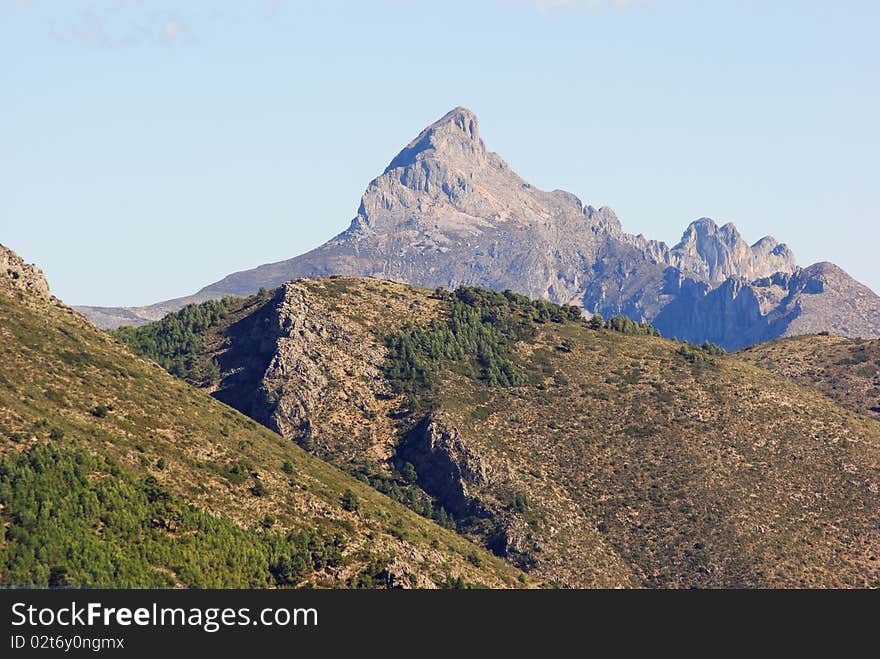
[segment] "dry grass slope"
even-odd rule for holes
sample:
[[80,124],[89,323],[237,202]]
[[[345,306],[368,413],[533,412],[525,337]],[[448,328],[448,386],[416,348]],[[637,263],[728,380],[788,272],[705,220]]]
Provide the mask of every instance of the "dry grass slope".
[[739,351],[736,356],[763,369],[780,375],[830,398],[840,405],[880,421],[880,340],[866,340],[824,335],[810,335],[782,339],[761,344]]
[[[277,529],[307,528],[342,534],[348,541],[344,565],[315,575],[310,582],[320,587],[339,587],[364,582],[364,576],[376,577],[384,584],[408,587],[433,587],[459,577],[464,583],[498,587],[521,586],[522,575],[501,560],[392,501],[232,409],[171,376],[151,362],[135,356],[59,302],[35,303],[21,295],[0,291],[0,453],[22,451],[41,443],[80,448],[111,458],[142,477],[150,474],[181,499],[247,528],[256,528],[267,515],[275,518]],[[361,503],[357,511],[344,510],[341,500],[350,489]],[[254,496],[258,480],[262,485],[262,496]]]
[[[509,510],[517,492],[528,497],[531,518],[514,525],[520,536],[531,537],[538,563],[551,559],[537,574],[565,584],[590,586],[613,572],[585,557],[599,554],[629,567],[632,579],[640,585],[668,587],[853,587],[879,586],[880,578],[880,427],[794,385],[729,358],[718,359],[716,366],[692,365],[681,358],[672,343],[648,337],[627,337],[573,327],[553,327],[522,351],[527,370],[544,379],[544,387],[485,391],[464,378],[451,378],[443,388],[442,412],[497,473],[480,494],[498,511]],[[575,344],[571,354],[554,350],[567,335]]]
[[734,358],[684,350],[678,343],[648,336],[628,336],[573,321],[540,323],[533,339],[516,343],[514,359],[525,380],[513,387],[493,387],[468,375],[459,363],[444,364],[432,409],[414,409],[406,397],[394,393],[382,376],[386,335],[411,325],[423,326],[448,314],[448,304],[422,289],[364,278],[334,278],[288,283],[271,304],[250,302],[229,322],[208,331],[205,357],[217,358],[224,370],[215,395],[223,394],[259,347],[267,354],[248,390],[262,393],[232,403],[349,471],[367,469],[395,477],[402,451],[420,432],[434,452],[434,467],[418,470],[418,483],[443,504],[466,511],[459,519],[463,533],[546,582],[575,587],[880,587],[880,425],[788,380]]
[[[470,526],[470,536],[531,569],[539,577],[564,586],[694,586],[877,587],[880,575],[880,427],[784,379],[724,356],[693,363],[679,353],[679,344],[656,338],[590,330],[584,323],[546,323],[534,341],[519,343],[517,362],[529,377],[525,385],[507,388],[491,387],[457,373],[453,364],[444,374],[435,415],[454,428],[487,476],[467,483],[468,494],[491,518]],[[310,307],[357,333],[360,345],[410,323],[424,324],[444,311],[424,290],[362,279],[336,279],[305,283],[313,296]],[[348,420],[344,427],[319,427],[312,438],[331,458],[346,461],[350,438],[375,427],[372,417],[385,411],[378,407],[367,412],[348,403],[359,384],[340,368],[323,403]],[[397,433],[385,434],[386,453],[393,453],[401,435],[418,419],[397,419]],[[339,364],[350,358],[329,340],[323,359]],[[401,401],[394,401],[390,416],[399,417]],[[319,418],[334,418],[325,408]]]

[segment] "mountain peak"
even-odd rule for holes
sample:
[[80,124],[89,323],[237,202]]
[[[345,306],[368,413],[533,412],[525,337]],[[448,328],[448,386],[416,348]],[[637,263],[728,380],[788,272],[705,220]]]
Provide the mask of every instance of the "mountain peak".
[[752,245],[752,249],[764,249],[768,251],[775,249],[780,245],[776,239],[772,236],[768,235],[763,237],[756,242]]
[[445,159],[458,160],[477,160],[481,162],[485,159],[486,149],[479,135],[478,119],[474,113],[466,108],[459,106],[448,112],[439,119],[428,126],[397,155],[386,168],[385,173],[397,168],[409,166],[421,158],[441,156]]
[[730,240],[733,241],[741,239],[741,235],[736,225],[732,222],[728,222],[719,228],[719,232]]
[[719,227],[713,219],[708,217],[702,217],[690,222],[685,232],[698,231],[702,230],[707,232],[716,233]]
[[682,240],[695,236],[714,236],[719,235],[729,240],[737,240],[740,236],[739,230],[731,221],[720,227],[712,218],[706,217],[702,217],[690,223],[684,233]]
[[715,240],[721,241],[731,246],[735,245],[742,240],[741,235],[736,225],[731,222],[729,222],[720,227],[713,218],[706,217],[702,217],[689,224],[682,237],[680,244],[696,241]]
[[454,127],[462,131],[472,139],[478,142],[479,138],[477,116],[470,110],[461,106],[457,106],[434,123],[430,128],[437,128],[447,125]]

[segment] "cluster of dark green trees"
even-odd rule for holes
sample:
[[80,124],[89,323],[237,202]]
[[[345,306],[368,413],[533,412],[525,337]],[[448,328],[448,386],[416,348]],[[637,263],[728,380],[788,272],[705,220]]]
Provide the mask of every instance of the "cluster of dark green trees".
[[682,343],[675,353],[682,357],[689,363],[697,365],[716,365],[717,362],[715,358],[726,354],[725,350],[713,343],[707,341],[700,345],[693,344],[686,342]]
[[592,319],[588,323],[591,329],[597,330],[604,329],[632,336],[651,336],[660,337],[661,335],[657,329],[647,323],[636,322],[625,316],[619,315],[614,316],[603,322],[601,315],[594,315]]
[[216,363],[199,361],[198,353],[203,344],[202,332],[226,317],[230,310],[240,305],[240,298],[228,296],[218,300],[213,300],[198,304],[188,305],[179,311],[168,315],[160,320],[141,327],[121,327],[110,332],[112,336],[136,352],[151,359],[175,376],[195,381],[210,380],[220,375]]
[[533,300],[510,291],[497,292],[471,287],[460,287],[453,293],[438,288],[434,295],[450,301],[448,314],[423,328],[409,328],[388,337],[389,356],[385,366],[385,374],[395,391],[408,394],[414,402],[423,402],[424,394],[435,387],[441,362],[455,362],[463,373],[492,385],[511,386],[523,383],[526,378],[510,358],[515,341],[532,339],[536,331],[536,325],[549,322],[559,323],[582,319],[579,307],[553,304],[545,300]]
[[179,581],[191,587],[245,588],[296,585],[321,568],[341,564],[344,542],[341,536],[326,537],[314,531],[297,531],[286,534],[243,529],[230,521],[212,516],[171,496],[154,478],[138,479],[112,462],[80,451],[39,445],[24,453],[9,454],[0,459],[0,582],[18,586],[169,587]]
[[412,464],[407,462],[395,467],[394,475],[390,476],[364,465],[355,465],[350,468],[350,473],[383,494],[407,507],[422,516],[435,521],[446,529],[457,530],[456,520],[416,483],[418,477]]
[[[579,306],[558,305],[545,300],[533,300],[510,291],[498,292],[472,287],[461,287],[451,293],[443,289],[436,289],[434,296],[448,301],[450,306],[445,317],[431,322],[427,327],[406,329],[388,336],[389,355],[385,367],[385,374],[396,392],[407,394],[417,407],[430,401],[429,392],[435,388],[440,368],[444,362],[464,374],[494,386],[515,386],[525,383],[525,376],[512,360],[512,348],[515,342],[534,338],[538,325],[545,323],[583,322],[593,330],[607,330],[629,335],[661,336],[650,324],[636,322],[624,316],[615,316],[606,321],[599,314],[586,321]],[[565,340],[560,349],[569,353],[572,348],[571,340]]]

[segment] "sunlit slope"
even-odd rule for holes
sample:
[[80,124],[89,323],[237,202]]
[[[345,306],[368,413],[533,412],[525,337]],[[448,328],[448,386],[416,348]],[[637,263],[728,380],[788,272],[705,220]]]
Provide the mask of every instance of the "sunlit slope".
[[[0,290],[0,450],[4,460],[0,483],[22,493],[35,478],[55,494],[15,499],[8,488],[0,512],[7,532],[0,553],[0,582],[48,584],[53,567],[66,583],[107,585],[179,585],[266,586],[311,584],[330,587],[382,585],[431,587],[441,585],[481,584],[496,587],[520,585],[520,575],[510,566],[298,448],[290,442],[127,350],[60,303],[35,300],[14,291]],[[53,538],[52,543],[87,545],[106,558],[108,542],[156,542],[155,524],[163,525],[163,543],[177,546],[154,566],[132,564],[162,554],[159,548],[149,556],[124,548],[125,578],[85,570],[79,565],[36,553],[29,559],[17,551],[29,543],[43,544],[39,534],[51,532],[38,519],[52,511],[75,511],[61,483],[70,482],[70,491],[91,499],[109,477],[119,482],[108,496],[127,511],[121,528],[113,527],[104,511],[90,509],[96,524],[88,529],[66,527],[70,537]],[[208,551],[200,542],[215,527],[233,541],[229,547],[265,544],[264,554],[243,556],[239,566],[236,552],[211,554],[224,565],[195,566],[179,548],[181,544]],[[305,567],[278,575],[278,551],[294,562],[300,559],[303,533],[314,533],[314,556],[306,550]],[[169,500],[171,521],[157,521],[154,497]],[[340,548],[340,556],[327,561],[320,555],[327,548]]]
[[844,337],[825,335],[808,335],[777,340],[756,345],[735,353],[739,358],[823,394],[842,406],[880,421],[880,340],[849,339]]
[[[543,580],[563,586],[730,587],[862,587],[880,584],[880,425],[787,380],[747,364],[711,346],[698,347],[658,338],[650,328],[622,319],[582,319],[577,309],[469,287],[452,294],[359,277],[292,281],[276,291],[241,301],[201,331],[188,358],[196,367],[192,377],[227,402],[422,513],[444,522],[449,515],[460,532]],[[138,328],[140,339],[174,334],[179,318],[166,327]]]

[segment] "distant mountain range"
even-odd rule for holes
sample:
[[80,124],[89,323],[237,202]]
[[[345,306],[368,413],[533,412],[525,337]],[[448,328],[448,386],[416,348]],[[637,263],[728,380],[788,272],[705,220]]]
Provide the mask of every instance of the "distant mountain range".
[[532,297],[581,306],[587,312],[609,316],[620,314],[653,324],[665,336],[700,342],[709,340],[730,350],[780,337],[825,331],[845,337],[880,337],[880,297],[830,262],[799,268],[791,249],[768,236],[749,246],[732,223],[720,227],[708,217],[691,223],[676,246],[625,233],[612,209],[585,206],[571,192],[539,190],[520,178],[499,155],[488,151],[479,135],[477,117],[460,106],[426,128],[392,160],[386,170],[369,184],[350,227],[320,247],[297,257],[230,275],[190,296],[137,308],[78,307],[79,311],[101,328],[146,324],[186,305],[231,294],[245,296],[263,288],[272,289],[291,279],[334,275],[378,277],[430,288],[475,285],[497,290],[510,289]]

